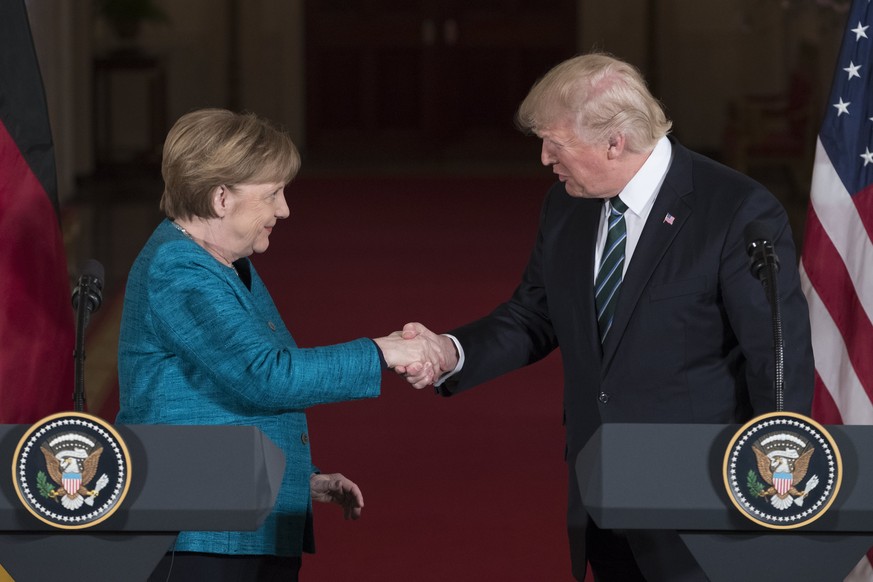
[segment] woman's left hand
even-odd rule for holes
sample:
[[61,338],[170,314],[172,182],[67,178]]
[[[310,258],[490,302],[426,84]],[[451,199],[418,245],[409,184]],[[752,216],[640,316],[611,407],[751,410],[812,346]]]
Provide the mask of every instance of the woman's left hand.
[[345,519],[355,520],[360,518],[362,509],[364,505],[362,493],[356,484],[339,473],[331,474],[312,474],[310,478],[310,490],[312,498],[315,501],[338,504],[343,508]]

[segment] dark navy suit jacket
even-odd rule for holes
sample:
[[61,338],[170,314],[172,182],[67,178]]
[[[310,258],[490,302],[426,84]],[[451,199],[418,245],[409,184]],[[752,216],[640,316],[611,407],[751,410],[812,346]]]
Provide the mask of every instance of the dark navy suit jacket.
[[[575,574],[581,579],[585,568],[584,537],[589,518],[581,501],[574,468],[577,455],[602,422],[709,423],[739,423],[775,409],[772,314],[762,284],[750,274],[743,230],[750,221],[763,221],[772,235],[781,266],[778,276],[785,351],[785,410],[810,414],[814,375],[807,304],[801,290],[792,235],[784,207],[763,186],[732,170],[686,149],[671,138],[673,149],[671,164],[628,266],[618,300],[613,327],[603,347],[599,339],[593,298],[595,245],[603,200],[571,198],[560,183],[554,184],[544,200],[536,242],[522,280],[511,298],[487,316],[453,331],[467,355],[463,370],[439,390],[450,395],[539,360],[560,346],[564,375],[564,416],[566,427],[566,456],[570,465],[568,522]],[[629,538],[641,569],[653,578],[682,579],[683,573],[669,570],[680,564],[659,540],[633,535]]]

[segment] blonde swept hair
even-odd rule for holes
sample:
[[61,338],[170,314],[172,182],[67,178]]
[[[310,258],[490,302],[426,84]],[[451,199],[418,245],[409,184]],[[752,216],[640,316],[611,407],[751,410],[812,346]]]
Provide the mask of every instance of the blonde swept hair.
[[164,182],[164,189],[159,208],[170,218],[188,219],[192,217],[211,218],[216,216],[210,195],[216,187],[223,185],[230,187],[243,183],[289,183],[299,171],[300,156],[289,136],[266,120],[251,113],[237,113],[222,109],[201,109],[186,114],[179,118],[169,132],[164,144],[161,170]]
[[651,94],[641,73],[632,65],[605,53],[595,52],[574,57],[555,66],[535,83],[517,111],[516,122],[520,129],[537,133],[548,128],[557,122],[569,120],[574,123],[577,136],[589,143],[604,141],[617,134],[624,134],[629,151],[639,153],[651,149],[658,140],[670,131],[672,124],[667,118],[661,103]]

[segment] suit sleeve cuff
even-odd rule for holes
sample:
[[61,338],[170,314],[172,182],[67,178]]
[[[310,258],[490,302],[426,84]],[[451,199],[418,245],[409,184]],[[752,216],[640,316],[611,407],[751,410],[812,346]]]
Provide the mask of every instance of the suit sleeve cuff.
[[[448,380],[461,371],[465,362],[465,354],[463,348],[457,338],[450,334],[442,334],[450,339],[451,339],[457,351],[458,357],[457,363],[453,370],[442,375],[434,384],[435,389],[437,389],[441,386]],[[438,394],[441,391],[437,390]]]

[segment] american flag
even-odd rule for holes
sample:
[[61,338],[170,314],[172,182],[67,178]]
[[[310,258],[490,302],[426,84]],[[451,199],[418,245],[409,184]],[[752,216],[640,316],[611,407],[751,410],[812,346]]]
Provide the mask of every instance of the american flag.
[[[825,424],[873,424],[873,326],[870,315],[873,311],[873,133],[873,29],[873,6],[869,0],[854,0],[848,18],[825,116],[817,141],[801,266],[802,285],[809,304],[816,372],[813,417]],[[872,552],[857,565],[846,581],[873,581]]]

